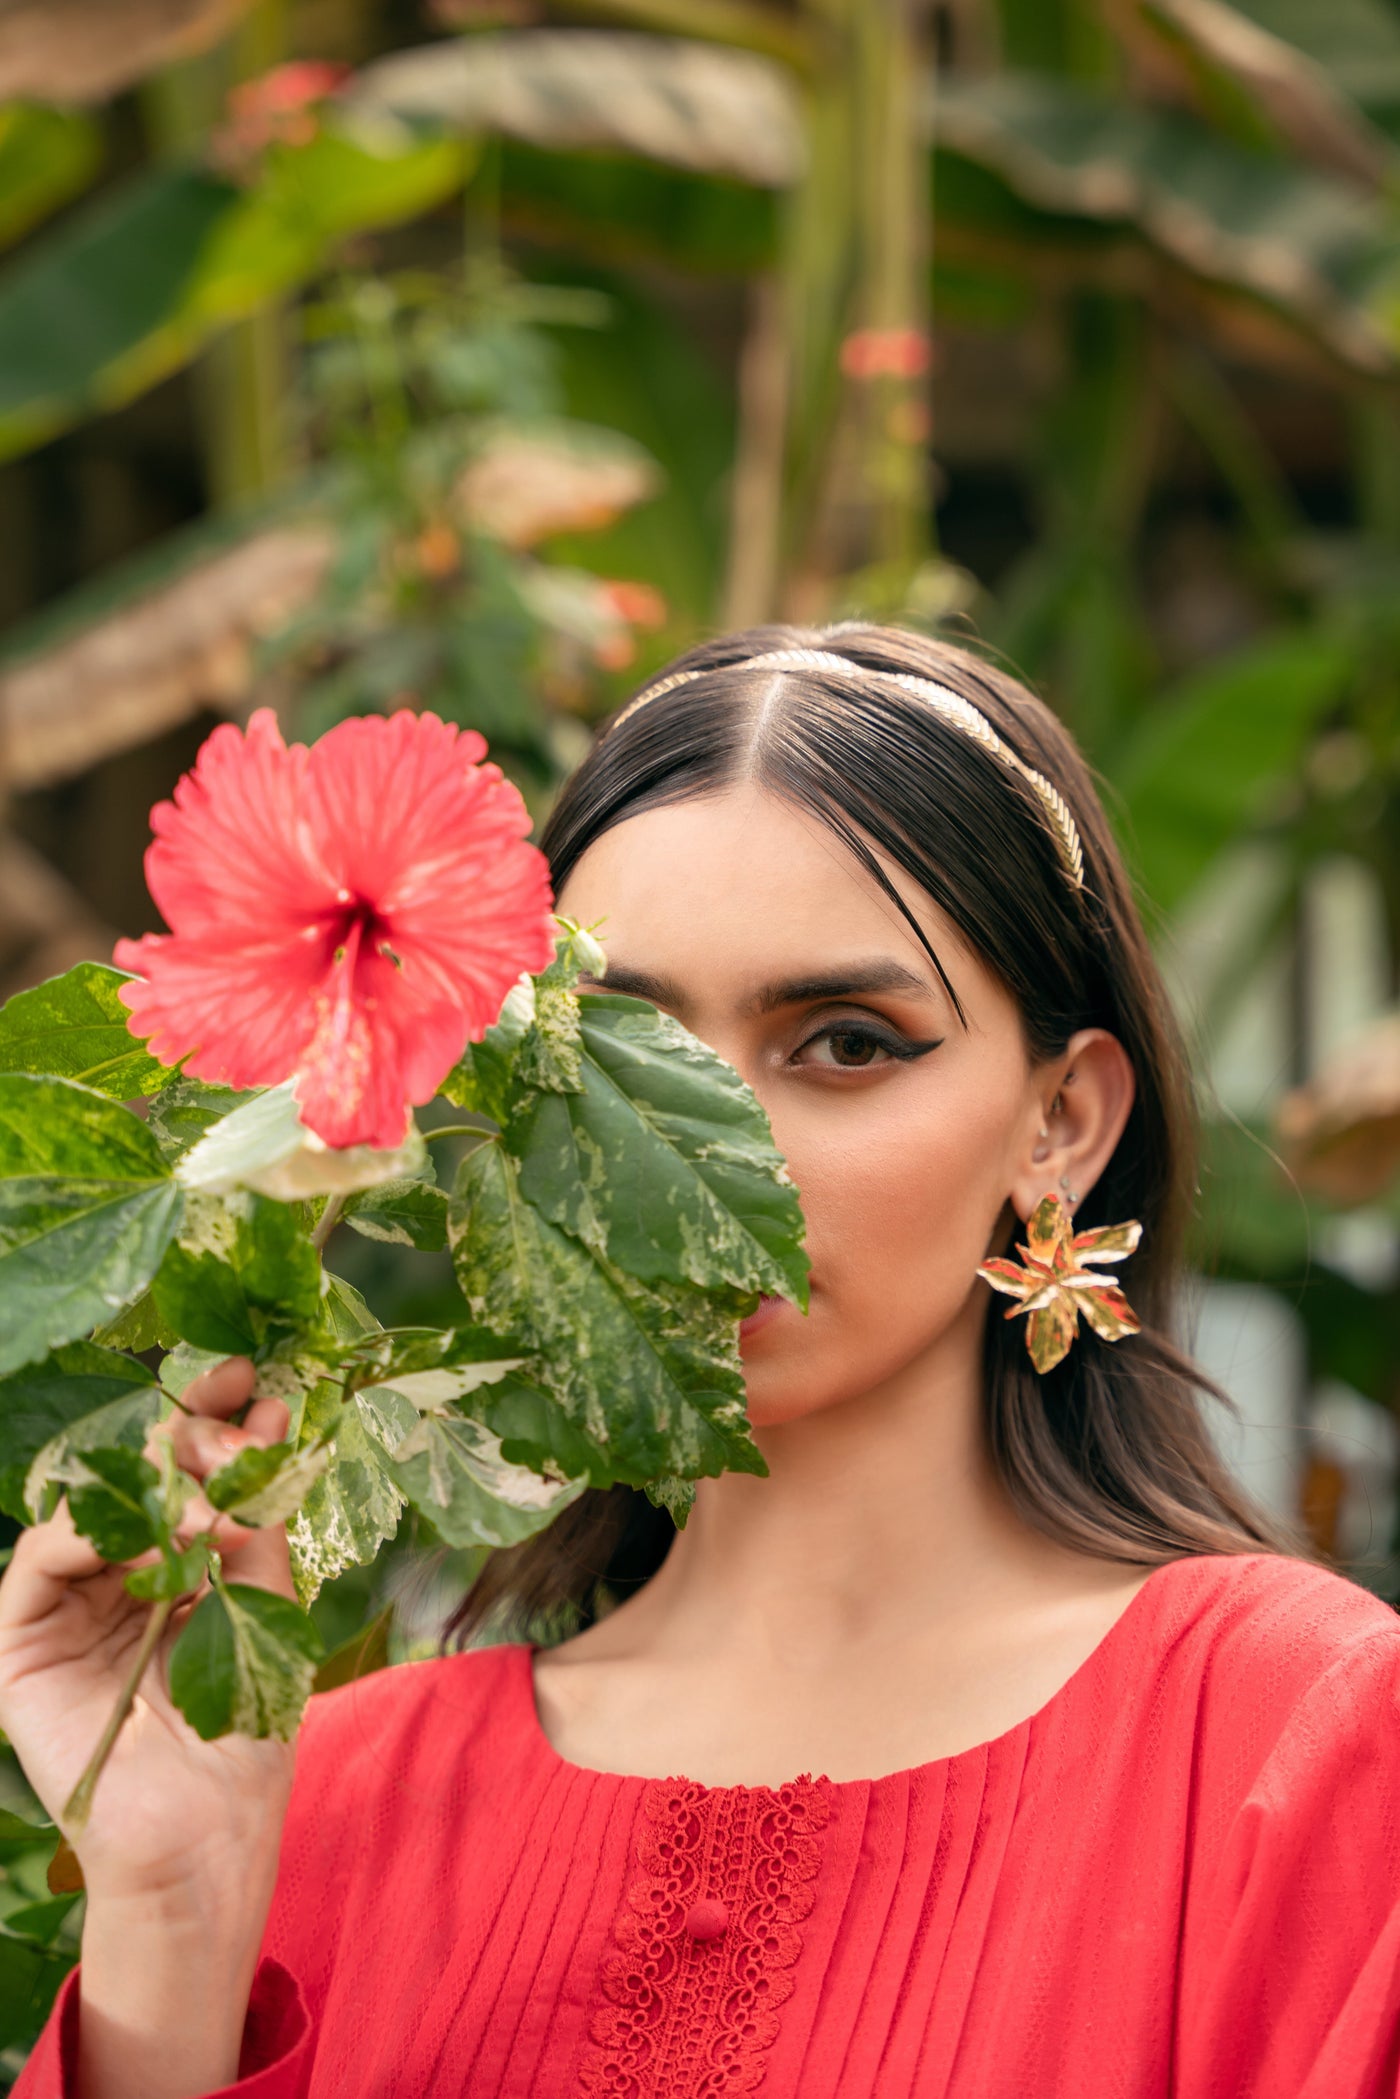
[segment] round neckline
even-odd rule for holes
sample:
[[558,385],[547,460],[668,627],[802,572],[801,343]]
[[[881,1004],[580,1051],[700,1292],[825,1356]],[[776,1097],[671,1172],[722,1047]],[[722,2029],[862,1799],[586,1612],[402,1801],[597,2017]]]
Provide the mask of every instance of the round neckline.
[[[1153,1569],[1087,1655],[1038,1708],[997,1735],[946,1756],[872,1777],[832,1780],[823,1776],[816,1782],[836,1793],[896,1785],[933,1773],[946,1773],[968,1760],[989,1757],[1038,1728],[1104,1669],[1131,1623],[1141,1616],[1145,1598],[1157,1592],[1165,1576],[1181,1568],[1238,1555],[1201,1554],[1180,1556]],[[539,1645],[523,1643],[512,1651],[517,1664],[513,1679],[522,1703],[522,1727],[537,1754],[561,1773],[629,1786],[686,1785],[706,1794],[752,1794],[777,1792],[783,1785],[811,1783],[810,1773],[801,1773],[775,1787],[740,1784],[712,1786],[681,1773],[650,1775],[617,1772],[571,1762],[554,1747],[541,1722],[534,1684],[534,1660]]]

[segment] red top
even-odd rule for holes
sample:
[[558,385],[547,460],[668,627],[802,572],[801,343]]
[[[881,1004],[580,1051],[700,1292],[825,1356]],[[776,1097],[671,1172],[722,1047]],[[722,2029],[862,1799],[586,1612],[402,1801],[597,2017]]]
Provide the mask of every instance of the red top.
[[[714,2099],[761,2090],[770,2099],[1395,2099],[1400,2076],[1400,1619],[1339,1577],[1294,1561],[1254,1556],[1185,1559],[1156,1571],[1084,1666],[1034,1717],[980,1748],[869,1782],[795,1781],[775,1791],[603,1775],[565,1764],[536,1722],[528,1649],[501,1648],[395,1669],[315,1701],[304,1732],[277,1896],[249,2018],[239,2099]],[[15,2093],[26,2099],[70,2094],[78,1999],[70,1981]]]

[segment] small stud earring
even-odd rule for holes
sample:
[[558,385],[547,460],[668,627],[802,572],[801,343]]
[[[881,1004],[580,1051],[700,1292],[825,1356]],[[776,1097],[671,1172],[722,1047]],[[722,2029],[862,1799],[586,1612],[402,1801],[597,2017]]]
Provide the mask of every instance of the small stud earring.
[[1060,1186],[1068,1203],[1072,1205],[1077,1204],[1080,1199],[1079,1194],[1070,1185],[1068,1175],[1061,1175],[1060,1180]]

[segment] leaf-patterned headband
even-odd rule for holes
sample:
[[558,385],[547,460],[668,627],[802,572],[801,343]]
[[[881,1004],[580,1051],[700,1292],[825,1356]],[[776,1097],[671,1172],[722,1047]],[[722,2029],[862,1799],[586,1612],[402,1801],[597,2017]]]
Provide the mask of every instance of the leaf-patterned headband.
[[1025,763],[998,734],[984,715],[962,696],[935,682],[916,675],[872,668],[830,651],[797,647],[766,652],[734,663],[693,668],[668,675],[639,694],[615,718],[612,729],[654,699],[720,669],[814,669],[855,678],[875,678],[899,688],[925,702],[945,722],[972,738],[1030,786],[1040,803],[1062,865],[1076,890],[1082,890],[1084,882],[1082,841],[1065,800],[1048,779]]

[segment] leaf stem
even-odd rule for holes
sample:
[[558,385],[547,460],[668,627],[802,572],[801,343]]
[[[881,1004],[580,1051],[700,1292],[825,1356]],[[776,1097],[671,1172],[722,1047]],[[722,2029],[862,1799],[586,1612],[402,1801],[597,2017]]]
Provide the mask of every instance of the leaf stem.
[[333,1193],[328,1199],[321,1215],[311,1234],[311,1243],[318,1253],[323,1250],[344,1209],[345,1196]]
[[165,1599],[154,1603],[143,1631],[131,1669],[90,1759],[73,1790],[63,1811],[61,1827],[70,1842],[82,1833],[87,1823],[97,1782],[133,1705],[147,1667],[164,1631],[174,1606],[174,1599]]
[[445,1137],[474,1136],[483,1141],[493,1138],[501,1133],[493,1125],[485,1124],[449,1124],[438,1126],[422,1133],[429,1140]]

